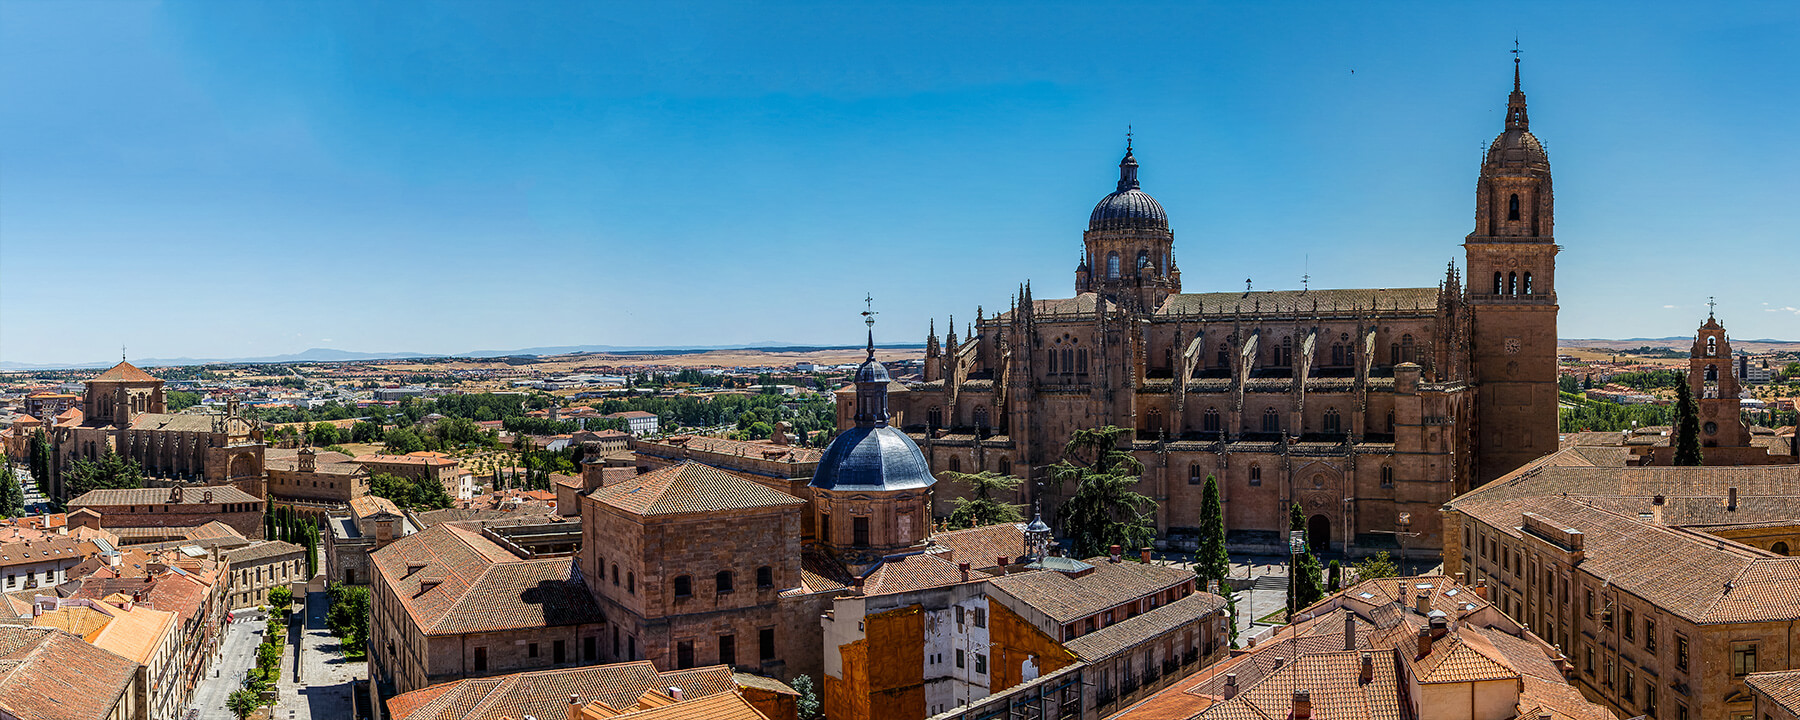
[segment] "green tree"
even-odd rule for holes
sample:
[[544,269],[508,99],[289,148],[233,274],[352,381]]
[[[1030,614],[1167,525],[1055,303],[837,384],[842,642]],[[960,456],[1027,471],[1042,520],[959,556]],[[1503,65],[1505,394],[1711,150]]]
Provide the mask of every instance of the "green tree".
[[400,455],[427,450],[426,444],[419,434],[408,428],[397,428],[386,433],[385,440],[385,452]]
[[1329,592],[1336,592],[1341,589],[1341,563],[1337,560],[1332,560],[1327,567],[1327,587]]
[[247,688],[234,691],[227,697],[227,708],[240,720],[244,720],[261,705],[260,695],[256,691]]
[[29,466],[31,475],[38,488],[46,492],[49,487],[49,482],[52,451],[43,428],[39,427],[34,431],[29,448]]
[[1702,458],[1699,439],[1699,424],[1697,410],[1688,383],[1677,383],[1677,402],[1676,415],[1678,424],[1673,461],[1674,466],[1698,466],[1702,464]]
[[0,515],[4,515],[9,518],[15,518],[25,514],[23,491],[11,463],[10,458],[0,453]]
[[340,639],[343,651],[347,659],[357,659],[365,657],[370,607],[368,587],[332,583],[328,588],[330,604],[326,620],[327,627]]
[[1216,582],[1217,591],[1226,601],[1228,614],[1233,618],[1230,625],[1230,638],[1235,648],[1238,629],[1236,618],[1235,593],[1229,583],[1230,560],[1226,545],[1226,530],[1223,517],[1221,495],[1216,477],[1208,474],[1203,491],[1203,500],[1199,518],[1199,545],[1195,557],[1195,570],[1202,588],[1208,587],[1209,581]]
[[144,478],[141,466],[135,461],[119,455],[108,449],[96,462],[78,458],[72,462],[64,478],[66,491],[69,498],[76,498],[94,489],[143,488]]
[[1395,577],[1399,576],[1399,569],[1387,551],[1381,551],[1374,556],[1354,564],[1357,574],[1358,581],[1380,578]]
[[813,680],[809,675],[799,675],[790,684],[799,696],[796,702],[797,720],[813,720],[819,716],[821,705]]
[[381,426],[372,422],[361,420],[352,425],[350,430],[351,442],[360,443],[369,443],[381,438],[383,434]]
[[270,607],[276,609],[281,617],[285,618],[294,600],[291,588],[286,585],[278,585],[270,590],[268,597],[268,603]]
[[1004,502],[996,498],[996,494],[1016,492],[1021,482],[1019,478],[990,471],[983,471],[973,474],[947,471],[940,476],[968,487],[974,498],[957,497],[954,501],[956,506],[948,518],[952,526],[959,529],[1006,523],[1024,522],[1020,506]]
[[1302,533],[1302,551],[1295,555],[1290,571],[1292,575],[1290,585],[1293,596],[1290,603],[1291,609],[1304,608],[1324,598],[1325,586],[1322,576],[1322,568],[1317,558],[1310,551],[1310,539],[1306,534],[1306,523],[1304,513],[1297,501],[1290,506],[1290,530]]
[[201,399],[200,394],[180,391],[166,391],[165,396],[165,403],[167,411],[171,413],[176,413],[199,404]]
[[1118,449],[1117,444],[1130,430],[1112,426],[1076,431],[1065,446],[1062,460],[1049,469],[1060,485],[1075,484],[1075,491],[1056,512],[1080,557],[1091,557],[1107,553],[1109,546],[1139,547],[1148,544],[1154,533],[1151,516],[1157,506],[1154,500],[1134,491],[1143,467],[1129,452]]
[[313,425],[309,428],[308,439],[309,443],[314,446],[323,446],[334,445],[343,441],[342,434],[336,426],[330,423],[322,422]]

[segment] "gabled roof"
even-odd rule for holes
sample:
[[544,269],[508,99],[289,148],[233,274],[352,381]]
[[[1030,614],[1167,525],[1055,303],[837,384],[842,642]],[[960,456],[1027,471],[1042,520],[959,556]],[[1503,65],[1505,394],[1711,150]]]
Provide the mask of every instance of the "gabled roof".
[[578,575],[572,558],[522,560],[477,531],[457,524],[439,524],[399,540],[371,554],[372,563],[401,602],[408,616],[427,635],[461,634],[512,629],[597,623],[604,617]]
[[688,702],[718,695],[735,695],[736,689],[731,670],[723,665],[659,673],[648,660],[595,666],[528,672],[435,685],[391,698],[388,702],[389,715],[395,720],[516,720],[527,715],[543,718],[567,718],[570,696],[575,696],[584,705],[598,700],[613,708],[632,708],[647,691],[681,687]]
[[[68,507],[72,510],[85,506],[145,505],[170,504],[174,488],[124,488],[120,489],[98,489],[87,492],[69,502]],[[180,504],[205,504],[208,492],[212,497],[212,504],[257,502],[261,500],[231,485],[214,486],[185,486],[181,488]]]
[[[884,558],[880,564],[865,575],[863,590],[864,596],[872,596],[907,592],[929,588],[953,585],[965,581],[957,564],[930,554],[909,554]],[[976,579],[986,579],[987,575],[978,575]]]
[[802,507],[806,502],[792,496],[743,479],[723,470],[695,462],[684,462],[613,485],[596,489],[590,496],[602,503],[638,515],[655,515],[697,513],[760,508],[784,509]]
[[1195,574],[1183,568],[1127,561],[1112,562],[1105,558],[1087,560],[1095,569],[1075,577],[1054,570],[1017,573],[995,578],[990,583],[999,591],[1042,612],[1058,623],[1069,623],[1133,600],[1193,580]]
[[51,628],[0,626],[0,710],[12,716],[37,720],[102,720],[110,716],[135,677],[137,664],[126,658],[86,643],[76,636]]
[[136,367],[125,361],[120,362],[87,382],[161,382],[161,380]]

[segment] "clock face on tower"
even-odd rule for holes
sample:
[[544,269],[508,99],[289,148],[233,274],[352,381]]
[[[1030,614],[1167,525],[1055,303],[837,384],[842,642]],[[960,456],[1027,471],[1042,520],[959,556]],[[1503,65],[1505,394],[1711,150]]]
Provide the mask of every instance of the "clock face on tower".
[[1517,337],[1507,337],[1504,341],[1504,349],[1507,354],[1519,354],[1521,347],[1521,340]]

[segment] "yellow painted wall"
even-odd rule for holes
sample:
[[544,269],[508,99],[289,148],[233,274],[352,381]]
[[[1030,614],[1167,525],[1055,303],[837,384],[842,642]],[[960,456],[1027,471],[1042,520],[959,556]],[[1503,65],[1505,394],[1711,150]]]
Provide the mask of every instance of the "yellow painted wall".
[[1004,606],[989,600],[989,627],[991,692],[997,694],[1022,682],[1022,665],[1028,658],[1037,665],[1039,678],[1073,664],[1077,658],[1055,639],[1044,633]]

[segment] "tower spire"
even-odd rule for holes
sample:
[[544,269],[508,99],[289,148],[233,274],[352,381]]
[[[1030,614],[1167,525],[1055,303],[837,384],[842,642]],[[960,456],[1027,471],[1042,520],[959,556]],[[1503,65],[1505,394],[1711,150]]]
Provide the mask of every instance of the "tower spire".
[[1521,90],[1520,69],[1520,51],[1517,38],[1515,40],[1515,48],[1511,52],[1514,56],[1515,69],[1513,90],[1509,97],[1506,130],[1529,130],[1525,95]]
[[1117,192],[1122,192],[1140,187],[1137,175],[1138,171],[1138,164],[1133,154],[1132,147],[1132,135],[1128,125],[1127,142],[1127,151],[1120,164],[1120,178],[1117,188]]
[[869,360],[873,360],[875,351],[873,342],[872,329],[875,322],[874,316],[879,313],[872,310],[872,295],[866,295],[865,300],[866,309],[860,314],[864,316],[864,321],[868,328],[868,341],[867,348]]

